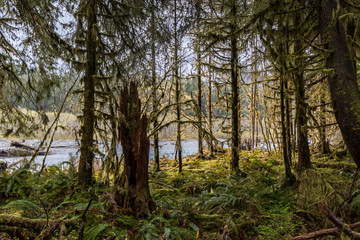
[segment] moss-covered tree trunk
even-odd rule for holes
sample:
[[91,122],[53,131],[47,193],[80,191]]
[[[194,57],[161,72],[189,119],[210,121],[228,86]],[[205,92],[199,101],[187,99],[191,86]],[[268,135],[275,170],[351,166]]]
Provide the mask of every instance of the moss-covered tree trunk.
[[292,102],[289,95],[289,83],[288,81],[284,79],[284,87],[285,107],[285,122],[286,138],[287,144],[286,142],[287,149],[286,149],[290,164],[292,163],[292,133],[291,128],[292,130],[291,108]]
[[296,73],[295,79],[296,87],[295,85],[296,93],[296,107],[297,111],[296,116],[297,139],[298,151],[298,169],[305,169],[311,167],[310,156],[310,152],[308,142],[308,135],[307,120],[306,111],[305,88],[305,83],[302,71]]
[[149,152],[150,142],[147,133],[147,118],[145,115],[141,116],[141,108],[137,88],[134,82],[130,82],[130,86],[125,85],[121,93],[120,99],[119,136],[123,151],[124,157],[124,181],[122,181],[123,186],[120,186],[116,194],[116,200],[123,208],[131,210],[137,216],[150,213],[155,207],[155,205],[150,194],[148,180],[148,172]]
[[[302,170],[311,167],[310,157],[310,153],[308,141],[308,137],[307,118],[306,111],[307,107],[306,104],[305,87],[304,70],[303,57],[304,53],[300,38],[299,40],[297,38],[294,46],[295,56],[297,56],[295,62],[295,69],[296,71],[294,75],[295,90],[296,100],[296,126],[298,153],[298,169]],[[299,14],[295,14],[295,25],[298,26],[300,21],[300,17]]]
[[341,6],[339,2],[335,0],[318,0],[317,2],[319,19],[318,20],[322,45],[325,48],[329,50],[326,57],[326,72],[328,72],[328,82],[333,108],[335,111],[335,116],[338,123],[345,143],[357,166],[360,167],[360,93],[356,75],[355,67],[349,49],[343,24],[339,20],[341,12]]
[[291,170],[291,164],[289,156],[288,147],[288,142],[287,137],[288,137],[287,133],[286,114],[286,106],[285,101],[286,103],[285,94],[285,81],[284,76],[281,72],[280,81],[280,101],[281,127],[282,133],[281,131],[282,141],[282,151],[285,168],[285,184],[287,185],[291,185],[294,183],[295,177],[292,173]]
[[[201,66],[201,60],[200,41],[199,36],[197,36],[196,44],[195,49],[196,47],[197,61],[197,83],[198,93],[197,97],[198,111],[198,127],[198,149],[199,157],[202,158],[204,157],[203,150],[203,138],[202,111],[202,95]],[[202,1],[198,0],[196,2],[196,11],[197,29],[198,34],[200,31],[200,26],[199,24],[200,20],[201,2]]]
[[[238,74],[238,55],[237,38],[235,34],[236,26],[234,20],[231,20],[230,29],[231,33],[233,33],[230,40],[231,48],[231,63],[230,61],[231,69],[231,110],[232,116],[231,114],[232,124],[232,137],[231,153],[232,151],[230,166],[231,174],[236,175],[240,173],[239,166],[239,143],[240,145],[239,138],[239,97]],[[232,1],[231,15],[234,19],[236,16],[236,1]]]
[[88,2],[86,15],[87,21],[86,46],[86,52],[85,75],[83,79],[84,85],[84,93],[83,119],[81,129],[81,141],[79,167],[78,180],[80,185],[85,186],[90,186],[92,181],[92,173],[94,153],[93,152],[93,141],[95,116],[94,111],[95,82],[96,76],[96,43],[97,39],[96,20],[97,5],[96,0],[89,0]]
[[[319,136],[320,134],[320,150],[321,154],[329,154],[331,153],[329,145],[329,141],[327,140],[326,131],[326,127],[325,125],[327,124],[326,117],[326,108],[325,97],[325,93],[324,89],[321,89],[320,94],[320,111],[319,115],[320,123]],[[322,85],[325,83],[321,83]]]

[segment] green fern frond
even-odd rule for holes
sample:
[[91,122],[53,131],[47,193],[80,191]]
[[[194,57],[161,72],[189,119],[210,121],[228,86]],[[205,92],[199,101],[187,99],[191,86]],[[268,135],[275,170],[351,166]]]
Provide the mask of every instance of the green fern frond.
[[109,226],[108,224],[100,224],[91,228],[86,231],[85,230],[84,239],[92,240],[95,240],[102,232],[106,230]]
[[11,208],[21,210],[25,212],[27,212],[31,214],[39,214],[41,211],[41,207],[40,207],[36,204],[28,200],[16,200],[9,203],[2,207],[0,208],[3,209],[7,209]]

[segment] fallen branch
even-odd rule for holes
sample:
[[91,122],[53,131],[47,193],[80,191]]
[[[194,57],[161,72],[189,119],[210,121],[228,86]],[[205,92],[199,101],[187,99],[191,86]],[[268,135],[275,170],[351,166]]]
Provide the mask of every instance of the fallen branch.
[[324,203],[319,203],[319,206],[321,210],[327,217],[327,218],[337,226],[336,228],[324,229],[304,235],[291,238],[291,240],[299,240],[310,239],[314,238],[328,235],[332,235],[342,231],[347,235],[352,237],[352,239],[360,239],[360,233],[354,232],[351,228],[360,227],[360,222],[355,223],[350,225],[344,223],[334,215]]
[[[332,235],[339,233],[342,230],[336,227],[334,228],[324,229],[313,232],[300,236],[295,237],[290,239],[291,240],[302,240],[311,239],[323,236]],[[352,229],[358,227],[360,227],[360,222],[356,222],[358,223],[351,224],[348,226]]]
[[[47,219],[32,219],[24,217],[20,217],[8,214],[0,214],[0,225],[11,226],[13,226],[23,228],[39,229],[40,230],[44,228],[47,224]],[[64,220],[63,223],[68,226],[77,227],[78,227],[78,222],[75,218],[70,220]],[[49,225],[52,225],[57,224],[58,220],[49,220]]]
[[343,232],[349,236],[353,237],[355,239],[360,239],[360,233],[359,233],[352,231],[348,224],[343,223],[343,222],[334,215],[324,203],[319,203],[319,206],[324,214],[328,217],[328,219],[334,223],[338,228],[342,229]]
[[13,162],[9,164],[8,165],[8,169],[15,166],[23,161],[26,161],[28,159],[26,158],[22,158],[17,160],[16,160]]

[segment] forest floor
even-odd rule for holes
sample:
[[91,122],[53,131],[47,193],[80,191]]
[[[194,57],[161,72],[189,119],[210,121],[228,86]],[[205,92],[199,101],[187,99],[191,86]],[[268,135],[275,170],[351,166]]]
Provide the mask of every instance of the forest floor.
[[[0,239],[79,239],[79,232],[84,231],[83,239],[213,239],[287,239],[325,228],[335,227],[321,211],[318,204],[323,202],[341,219],[348,224],[360,221],[359,210],[360,206],[359,181],[355,181],[353,189],[354,197],[350,204],[346,204],[356,167],[348,156],[332,156],[313,155],[312,159],[313,167],[299,174],[295,173],[298,181],[295,186],[288,188],[282,186],[284,171],[280,155],[259,152],[241,152],[240,167],[248,177],[230,177],[228,168],[230,159],[230,154],[219,155],[211,159],[199,159],[194,156],[187,157],[184,162],[183,173],[179,174],[176,163],[172,160],[162,159],[161,164],[162,171],[150,173],[150,191],[158,209],[146,217],[137,219],[114,205],[113,187],[108,187],[98,181],[88,192],[79,191],[76,180],[76,173],[73,163],[69,163],[64,171],[64,165],[50,166],[40,176],[33,169],[21,168],[4,176],[0,182],[0,189],[6,193],[6,199],[3,194],[0,204]],[[320,239],[339,239],[339,234],[334,236],[326,236]]]

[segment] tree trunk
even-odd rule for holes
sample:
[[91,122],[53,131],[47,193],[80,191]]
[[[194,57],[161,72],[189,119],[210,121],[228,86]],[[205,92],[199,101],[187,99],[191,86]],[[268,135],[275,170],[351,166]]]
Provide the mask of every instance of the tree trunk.
[[[197,80],[198,94],[197,98],[198,110],[198,127],[198,149],[199,157],[203,159],[203,139],[202,118],[202,92],[201,71],[201,59],[200,44],[200,40],[198,35],[197,38],[196,46],[197,58]],[[200,30],[199,22],[200,20],[200,10],[201,4],[200,0],[196,0],[196,10],[197,24],[198,24],[197,29],[198,33]]]
[[[255,79],[252,86],[251,96],[252,94],[251,103],[251,111],[250,109],[251,115],[251,149],[248,150],[250,150],[254,148],[256,144],[257,140],[255,135],[256,127],[256,121],[257,103],[257,76],[255,76]],[[255,68],[255,74],[257,74],[256,71],[256,65]]]
[[294,181],[295,176],[291,173],[290,159],[288,155],[288,144],[287,135],[286,122],[286,117],[285,100],[286,102],[285,95],[285,83],[283,74],[281,72],[280,81],[280,109],[281,119],[282,139],[282,151],[285,168],[285,173],[286,181],[285,179],[286,184],[291,185]]
[[[157,96],[156,92],[157,92],[156,71],[156,63],[155,42],[155,11],[155,7],[154,0],[151,1],[152,6],[151,13],[151,56],[152,78],[152,99],[153,111],[155,118],[153,123],[153,127],[156,128],[158,124],[158,120],[156,116],[158,110],[157,107]],[[159,135],[157,130],[155,133],[154,131],[154,163],[155,161],[154,170],[156,171],[160,171],[159,149]]]
[[[311,167],[310,156],[310,152],[308,142],[308,133],[307,122],[306,109],[305,84],[303,64],[302,58],[303,54],[302,48],[300,40],[296,40],[295,46],[294,47],[295,53],[297,56],[295,63],[296,71],[294,75],[295,88],[296,92],[296,122],[298,153],[298,169],[301,170],[306,169]],[[299,25],[299,16],[295,16],[295,25]]]
[[[235,34],[236,26],[234,20],[231,20],[230,30],[232,34],[230,39],[231,47],[231,94],[232,100],[231,98],[232,124],[232,142],[231,151],[232,153],[230,166],[231,174],[233,175],[237,175],[240,173],[239,164],[239,144],[240,146],[239,137],[239,97],[238,74],[238,68],[237,70],[238,62],[238,56],[237,39]],[[232,1],[231,15],[234,19],[236,16],[236,2]]]
[[209,146],[210,156],[213,156],[214,154],[214,149],[212,137],[213,135],[212,124],[213,126],[212,117],[212,73],[210,65],[211,65],[211,55],[209,55],[209,63],[208,72],[209,76],[208,91],[208,108],[209,126],[209,130],[211,137],[210,135]]
[[360,167],[360,94],[354,63],[351,57],[345,33],[344,27],[338,18],[341,6],[339,6],[337,1],[333,0],[318,0],[318,20],[322,45],[330,51],[326,57],[326,71],[329,72],[328,81],[333,108],[335,111],[335,116],[338,123],[345,143],[357,166]]
[[298,156],[298,167],[300,170],[312,167],[311,166],[310,157],[310,153],[308,143],[308,131],[307,124],[305,94],[305,83],[302,72],[298,72],[295,77],[296,87],[296,99],[297,111],[296,115],[297,117],[296,122],[297,134]]
[[199,157],[202,158],[203,158],[203,140],[202,121],[202,92],[201,73],[201,55],[200,50],[198,45],[197,50],[197,68],[198,66],[197,73],[197,78],[198,94],[197,98],[198,110],[198,120],[199,124],[198,131],[198,149]]
[[181,117],[180,92],[181,90],[180,85],[179,70],[178,49],[177,28],[177,0],[174,0],[174,9],[175,7],[174,14],[174,39],[175,43],[174,54],[175,67],[174,71],[176,92],[175,94],[176,108],[177,130],[177,140],[176,144],[178,156],[177,158],[179,162],[179,173],[182,172],[182,156],[181,135],[181,121],[180,123]]
[[284,79],[284,87],[285,107],[285,124],[286,138],[287,144],[286,142],[287,150],[286,148],[288,158],[291,165],[292,162],[292,136],[291,132],[292,127],[291,120],[291,101],[289,96],[289,92],[288,81]]
[[[326,134],[326,126],[325,128],[326,123],[325,110],[326,112],[325,97],[325,93],[323,89],[322,89],[320,93],[320,111],[319,115],[320,121],[320,130],[319,128],[320,134],[320,150],[321,154],[330,154],[331,152],[329,146],[329,142],[327,141]],[[323,84],[325,83],[320,83]]]
[[97,39],[96,22],[96,15],[97,7],[96,0],[89,0],[87,8],[87,22],[86,45],[86,67],[84,79],[84,95],[83,118],[81,129],[81,141],[79,167],[78,180],[80,185],[87,187],[91,185],[92,180],[93,162],[94,155],[93,150],[93,141],[95,116],[94,111],[95,90],[96,66],[96,43]]
[[150,142],[147,136],[147,118],[145,115],[141,116],[140,100],[138,96],[137,88],[134,82],[131,82],[129,88],[126,84],[120,94],[120,107],[119,138],[122,145],[124,160],[124,175],[125,177],[122,188],[116,192],[116,200],[121,207],[126,208],[130,208],[133,214],[140,216],[149,214],[155,207],[155,205],[150,194],[148,180],[148,172],[149,152]]

